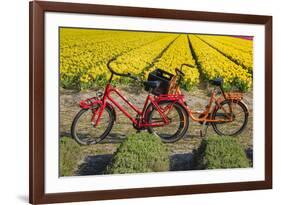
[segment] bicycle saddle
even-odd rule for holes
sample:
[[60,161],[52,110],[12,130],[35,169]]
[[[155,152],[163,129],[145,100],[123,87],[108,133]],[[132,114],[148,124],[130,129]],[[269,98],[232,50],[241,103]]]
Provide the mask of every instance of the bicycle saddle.
[[160,85],[160,81],[145,81],[143,82],[145,86],[153,89],[159,87]]
[[214,80],[210,80],[209,82],[214,85],[217,86],[222,86],[223,84],[223,78],[215,78]]

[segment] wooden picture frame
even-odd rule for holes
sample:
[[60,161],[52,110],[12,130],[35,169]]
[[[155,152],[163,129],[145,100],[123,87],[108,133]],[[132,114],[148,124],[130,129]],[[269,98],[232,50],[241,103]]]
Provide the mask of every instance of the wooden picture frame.
[[[192,11],[146,8],[127,7],[86,4],[34,1],[29,3],[30,21],[30,32],[29,36],[30,48],[29,60],[30,64],[30,83],[29,87],[30,97],[30,103],[29,107],[30,111],[30,126],[29,159],[30,163],[29,168],[29,199],[31,204],[66,202],[113,199],[161,196],[188,194],[250,190],[261,189],[268,189],[272,188],[272,17],[268,16],[222,13]],[[45,193],[45,183],[44,179],[45,173],[44,166],[45,148],[44,144],[45,130],[44,112],[45,100],[48,96],[45,96],[45,84],[44,51],[45,47],[44,42],[44,18],[45,12],[61,12],[81,14],[92,14],[131,17],[136,17],[166,19],[191,20],[213,22],[240,23],[265,25],[265,48],[264,52],[265,58],[265,69],[264,73],[265,85],[265,142],[264,146],[265,152],[265,180],[259,181],[224,183],[172,186],[109,190],[91,191],[60,193]]]

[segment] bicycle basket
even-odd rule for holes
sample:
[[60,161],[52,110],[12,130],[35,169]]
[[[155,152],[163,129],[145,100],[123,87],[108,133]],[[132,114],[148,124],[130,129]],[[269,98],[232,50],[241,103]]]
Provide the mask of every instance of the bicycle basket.
[[159,68],[149,73],[148,77],[148,81],[159,81],[160,83],[160,85],[159,86],[155,88],[151,88],[150,86],[146,85],[145,88],[146,91],[150,91],[153,94],[158,96],[159,95],[164,94],[168,94],[169,90],[170,82],[174,75]]

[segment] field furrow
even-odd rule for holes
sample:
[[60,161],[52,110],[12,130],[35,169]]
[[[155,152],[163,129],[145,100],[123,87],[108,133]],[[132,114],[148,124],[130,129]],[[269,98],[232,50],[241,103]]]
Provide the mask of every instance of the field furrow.
[[177,38],[177,35],[173,34],[166,34],[166,37],[157,41],[153,42],[152,43],[141,47],[118,57],[117,60],[112,63],[112,67],[118,72],[122,73],[126,73],[129,72],[133,74],[140,74],[142,73],[153,65],[153,61],[157,58],[158,58],[161,53]]
[[[108,71],[106,64],[110,59],[116,56],[130,51],[134,49],[160,40],[166,37],[166,34],[139,32],[123,32],[119,31],[116,33],[113,32],[109,37],[106,33],[104,39],[101,37],[102,35],[99,30],[90,30],[91,32],[87,30],[83,30],[82,35],[80,30],[75,31],[66,29],[64,28],[61,33],[60,54],[60,69],[61,85],[64,87],[75,87],[86,88],[91,85],[90,81],[94,80],[98,76],[104,75],[106,79]],[[96,38],[95,32],[97,32],[97,38]],[[71,32],[71,38],[67,38],[69,37]],[[67,36],[63,33],[69,34]],[[140,34],[142,38],[139,38]]]
[[188,64],[188,66],[183,66],[182,68],[185,75],[184,79],[185,87],[189,88],[199,83],[199,73],[197,67],[196,69],[196,64],[189,47],[188,38],[187,40],[187,35],[183,34],[177,38],[167,50],[163,53],[162,57],[157,60],[154,64],[154,65],[148,72],[153,70],[157,68],[160,68],[171,73],[175,74],[175,68],[180,68],[182,64]]
[[216,41],[228,46],[239,50],[245,52],[252,53],[253,51],[253,41],[251,40],[244,39],[228,36],[213,36],[213,39],[216,40]]
[[195,35],[188,35],[193,49],[197,59],[197,62],[206,80],[207,79],[213,79],[217,77],[222,77],[224,80],[226,86],[235,86],[242,90],[247,90],[251,86],[252,80],[251,74],[250,74],[242,67],[236,64],[232,61],[213,48],[211,47]]
[[[248,70],[250,72],[252,72],[253,64],[253,56],[252,52],[247,52],[240,49],[236,47],[240,46],[237,44],[242,40],[237,38],[237,42],[233,40],[232,41],[231,46],[227,43],[223,43],[222,39],[221,41],[216,40],[221,38],[216,36],[201,35],[197,35],[199,38],[211,46],[216,49],[231,60],[235,62],[237,64]],[[234,38],[230,37],[229,41]],[[243,49],[246,46],[242,46]],[[248,41],[243,39],[242,39],[244,41]],[[223,38],[226,39],[226,37]]]

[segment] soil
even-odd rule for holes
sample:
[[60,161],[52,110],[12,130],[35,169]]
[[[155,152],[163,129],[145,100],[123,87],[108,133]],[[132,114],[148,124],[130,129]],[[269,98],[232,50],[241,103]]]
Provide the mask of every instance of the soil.
[[[117,119],[112,130],[107,138],[98,145],[83,146],[83,160],[77,165],[76,175],[89,175],[102,174],[117,148],[124,139],[131,133],[135,133],[136,131],[133,127],[131,121],[122,113],[116,108]],[[192,161],[193,155],[193,150],[198,148],[202,139],[200,132],[202,125],[189,119],[189,128],[187,134],[180,140],[174,143],[166,143],[170,152],[170,162],[171,160],[170,170],[173,171],[188,170],[193,169]],[[70,130],[72,121],[77,113],[80,109],[79,102],[84,99],[94,96],[97,90],[89,90],[77,92],[77,91],[61,89],[60,92],[60,136],[67,136],[71,137]],[[244,99],[248,106],[250,113],[248,124],[245,130],[238,137],[239,141],[247,152],[248,157],[252,157],[252,137],[253,131],[252,127],[253,119],[252,114],[253,110],[252,92],[248,92],[244,94]],[[209,98],[209,93],[205,86],[202,86],[189,92],[183,91],[188,106],[193,110],[203,110],[208,102]],[[139,108],[141,109],[148,93],[138,86],[124,86],[118,88],[126,98]],[[136,114],[116,96],[114,99],[124,106],[127,111],[134,116]],[[210,125],[207,131],[207,136],[214,135],[215,133]]]

